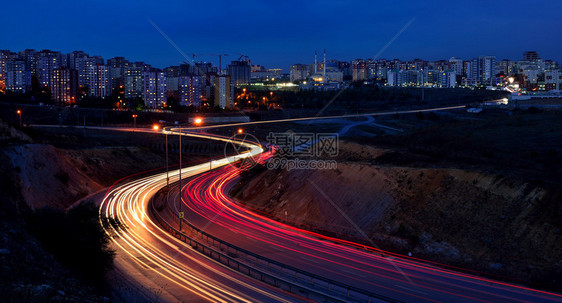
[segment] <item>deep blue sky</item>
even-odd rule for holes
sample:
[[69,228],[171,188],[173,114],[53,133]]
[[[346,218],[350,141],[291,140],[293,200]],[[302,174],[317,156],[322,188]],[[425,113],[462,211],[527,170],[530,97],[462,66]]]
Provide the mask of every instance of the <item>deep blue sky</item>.
[[347,60],[373,57],[405,25],[414,18],[413,23],[379,57],[407,59],[420,58],[430,60],[447,59],[453,56],[465,59],[481,55],[494,55],[501,59],[519,59],[525,50],[536,50],[542,58],[562,60],[562,1],[552,0],[524,1],[520,0],[422,1],[413,0],[371,1],[340,0],[334,1],[297,0],[267,1],[248,0],[240,1],[217,0],[207,1],[126,1],[121,0],[80,2],[68,1],[25,1],[5,1],[0,10],[0,49],[21,50],[28,48],[42,49],[47,48],[64,52],[83,50],[92,55],[101,55],[105,58],[124,56],[131,60],[144,61],[157,67],[172,65],[185,60],[147,20],[152,19],[185,53],[241,53],[249,55],[253,62],[270,68],[279,67],[286,69],[293,63],[311,63],[315,49],[327,49],[329,59]]

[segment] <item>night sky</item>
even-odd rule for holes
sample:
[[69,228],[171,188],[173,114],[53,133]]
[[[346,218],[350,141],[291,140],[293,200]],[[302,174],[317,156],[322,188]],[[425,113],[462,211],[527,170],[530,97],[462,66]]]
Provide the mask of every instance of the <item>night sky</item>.
[[134,61],[143,61],[160,68],[186,60],[150,23],[149,18],[186,53],[233,53],[222,62],[238,58],[235,54],[248,54],[254,63],[271,68],[279,67],[286,69],[293,63],[311,63],[315,49],[327,49],[329,59],[350,60],[357,58],[373,58],[408,22],[413,21],[394,42],[383,51],[378,58],[405,59],[421,58],[429,60],[448,59],[452,56],[468,59],[481,55],[494,55],[501,59],[520,59],[524,50],[536,50],[542,58],[562,61],[562,1],[548,0],[522,1],[518,0],[424,1],[407,0],[387,1],[314,1],[310,0],[258,1],[132,1],[106,0],[82,2],[66,1],[5,1],[0,10],[1,29],[0,34],[0,48],[18,51],[28,48],[58,50],[64,52],[83,50],[91,55],[101,55],[106,59],[116,56],[123,56]]

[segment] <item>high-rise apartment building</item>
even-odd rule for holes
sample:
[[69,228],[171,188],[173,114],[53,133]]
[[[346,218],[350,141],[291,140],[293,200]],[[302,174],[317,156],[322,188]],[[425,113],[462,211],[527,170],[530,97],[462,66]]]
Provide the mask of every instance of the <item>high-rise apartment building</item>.
[[8,91],[24,93],[30,88],[31,84],[31,75],[30,71],[26,69],[26,65],[25,61],[21,60],[12,60],[6,62],[6,69],[5,76],[6,84],[6,90]]
[[79,86],[78,81],[78,73],[75,69],[63,68],[58,68],[51,71],[51,89],[52,97],[57,103],[57,104],[62,106],[66,105],[70,105],[75,104]]
[[97,65],[96,60],[96,59],[89,57],[80,57],[75,59],[75,68],[78,72],[79,80],[79,84],[81,88],[88,86],[90,82],[89,77],[89,70],[90,70]]
[[201,106],[203,82],[203,80],[201,76],[192,75],[194,76],[183,76],[179,78],[179,101],[180,105],[185,106],[193,106],[197,107]]
[[133,63],[128,63],[124,68],[124,72],[123,76],[124,80],[124,91],[125,99],[143,98],[144,94],[144,66]]
[[38,53],[37,72],[39,82],[42,87],[47,87],[52,86],[50,82],[52,77],[52,72],[60,67],[60,53],[56,52],[53,52],[49,50],[43,50]]
[[11,52],[8,50],[0,50],[0,92],[4,92],[5,91],[6,83],[6,62],[11,59]]
[[308,68],[306,65],[302,64],[295,64],[291,66],[290,73],[290,80],[291,82],[298,81],[303,81],[307,79],[309,75]]
[[27,49],[19,53],[21,57],[25,62],[26,64],[26,68],[30,73],[31,77],[37,76],[38,56],[37,52],[33,49]]
[[230,75],[219,75],[215,77],[215,86],[214,106],[218,106],[218,107],[223,109],[228,107],[232,107],[233,103],[233,94],[232,92],[233,88],[231,85],[231,80]]
[[143,93],[145,106],[152,109],[162,107],[166,103],[167,99],[166,77],[164,72],[156,70],[149,70],[144,72],[144,88]]
[[548,70],[546,71],[545,72],[545,89],[548,90],[560,90],[560,85],[562,81],[562,74],[560,70]]
[[478,84],[485,85],[491,85],[497,73],[496,68],[496,56],[480,56],[479,58],[475,58],[471,61],[470,68],[470,72],[467,76],[469,85],[474,85]]
[[[439,85],[440,81],[440,75],[441,71],[437,69],[427,69],[422,71],[423,79],[421,84],[427,87],[435,87]],[[418,84],[417,83],[413,81],[409,83],[415,86]]]
[[109,69],[110,77],[110,86],[111,90],[115,89],[119,86],[124,84],[124,69],[126,65],[130,62],[123,57],[115,57],[107,60],[107,65]]
[[515,75],[517,72],[515,68],[515,62],[505,59],[504,60],[498,61],[497,64],[496,68],[496,72],[500,74],[503,74],[504,76]]
[[103,57],[98,55],[92,57],[95,61],[96,64],[100,65],[104,65],[105,63],[105,61]]
[[401,80],[398,69],[387,70],[387,85],[390,86],[400,86],[401,84]]
[[89,94],[93,96],[99,97],[103,97],[107,96],[111,94],[111,90],[109,84],[110,79],[109,72],[109,68],[104,65],[99,65],[95,65],[86,67],[85,73],[86,73],[87,84],[89,88]]
[[181,76],[186,76],[192,74],[194,74],[193,71],[192,67],[188,64],[187,63],[183,63],[179,65],[178,70],[178,77]]
[[457,79],[456,72],[455,70],[448,70],[444,71],[439,72],[439,86],[442,87],[448,88],[452,88],[456,87],[457,83]]
[[352,62],[352,80],[355,81],[360,81],[368,79],[369,74],[368,69],[368,64],[366,61],[362,60],[355,60],[353,61]]
[[89,57],[89,55],[82,51],[74,51],[68,54],[67,53],[68,63],[68,67],[72,69],[78,69],[76,66],[76,59],[81,58],[85,58]]
[[539,58],[539,56],[537,52],[535,51],[525,51],[523,54],[523,60],[532,62],[538,60]]
[[188,75],[190,74],[202,76],[207,73],[218,73],[218,67],[212,66],[212,64],[207,62],[198,62],[192,66],[186,65],[188,68],[188,73],[184,73],[185,66],[184,64],[180,65],[180,76]]
[[246,85],[250,83],[251,69],[250,65],[248,61],[232,61],[228,66],[228,73],[231,78],[232,84],[236,86],[241,85]]
[[463,61],[464,60],[453,57],[449,59],[449,66],[451,70],[455,71],[456,75],[461,76],[463,75]]
[[179,75],[180,71],[179,66],[171,66],[164,68],[164,72],[166,76],[167,89],[169,93],[174,93],[179,91],[180,83],[180,79]]
[[214,72],[210,72],[205,74],[202,80],[203,80],[203,98],[202,102],[204,101],[208,102],[208,106],[212,106],[211,102],[214,100],[215,94],[215,80],[218,75]]
[[479,58],[480,78],[480,82],[483,84],[489,84],[496,75],[496,57],[494,56],[482,56],[480,57]]

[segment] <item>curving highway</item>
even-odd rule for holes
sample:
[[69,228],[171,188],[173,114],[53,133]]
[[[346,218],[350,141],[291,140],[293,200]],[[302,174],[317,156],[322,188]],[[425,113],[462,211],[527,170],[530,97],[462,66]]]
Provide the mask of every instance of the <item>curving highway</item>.
[[[182,301],[245,302],[265,301],[293,302],[297,300],[294,296],[276,288],[266,285],[257,285],[255,280],[230,270],[200,254],[170,235],[150,219],[147,210],[149,200],[157,191],[166,186],[166,173],[161,173],[111,188],[103,199],[100,208],[100,222],[111,237],[113,245],[117,252],[116,267],[126,274],[124,278],[130,279],[132,284],[153,285],[152,289],[138,288],[139,292],[145,291],[137,297],[126,297],[133,301],[166,301],[171,302]],[[236,160],[258,154],[262,152],[261,147],[253,145],[248,153],[214,161],[212,165],[221,166]],[[182,169],[183,176],[187,177],[203,173],[209,169],[209,164],[205,163]],[[178,182],[179,169],[170,173],[170,182]],[[102,217],[114,218],[120,224],[107,224]]]
[[[229,189],[237,182],[239,170],[227,164],[262,154],[263,150],[260,146],[249,142],[241,143],[249,151],[212,162],[213,171],[209,171],[209,162],[182,169],[182,178],[192,178],[182,189],[181,200],[179,195],[170,195],[167,200],[169,209],[177,213],[180,200],[186,221],[205,232],[239,247],[273,260],[346,284],[406,302],[562,302],[561,295],[488,279],[433,266],[425,262],[372,249],[366,249],[361,245],[308,232],[271,220],[241,206],[228,196]],[[113,218],[121,224],[103,224],[118,253],[117,266],[133,282],[144,285],[154,285],[159,289],[158,300],[165,301],[262,302],[288,302],[301,301],[305,299],[232,270],[205,256],[178,240],[155,223],[148,211],[150,201],[156,193],[166,186],[166,173],[161,173],[111,188],[103,199],[100,208],[100,220],[104,217]],[[233,143],[227,138],[203,134],[183,133],[186,135]],[[162,211],[162,217],[171,224],[177,225],[179,219],[168,211]],[[170,173],[170,183],[178,182],[179,169]],[[170,129],[168,133],[177,134],[177,129]]]
[[[298,229],[267,218],[243,207],[228,196],[229,189],[236,183],[239,171],[232,167],[226,167],[219,170],[203,174],[191,179],[182,192],[184,209],[189,209],[185,216],[189,222],[210,234],[222,239],[228,239],[229,243],[257,253],[263,256],[322,276],[406,302],[562,302],[560,295],[453,271],[438,267],[406,257],[394,255],[374,249],[358,249],[361,245],[328,237]],[[168,206],[173,209],[177,208],[177,200],[172,200]]]

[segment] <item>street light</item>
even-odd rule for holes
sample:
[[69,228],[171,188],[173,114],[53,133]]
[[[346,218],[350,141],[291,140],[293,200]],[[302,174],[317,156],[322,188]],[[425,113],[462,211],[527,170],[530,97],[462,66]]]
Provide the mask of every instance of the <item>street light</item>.
[[168,137],[168,132],[166,131],[164,131],[165,135],[165,143],[166,149],[165,147],[166,155],[166,175],[167,185],[168,195],[169,193],[169,168],[168,151],[168,140],[167,135]]
[[134,120],[134,128],[136,128],[136,119],[138,115],[137,114],[133,114],[132,117]]
[[181,193],[182,185],[182,179],[181,175],[182,167],[182,140],[181,142],[182,137],[181,124],[179,124],[179,165],[180,163],[179,170],[179,230],[181,233],[182,224],[182,220],[181,216],[182,210],[182,197]]
[[[211,141],[209,138],[209,170],[213,169],[212,168],[211,148]],[[199,117],[196,117],[194,121],[195,125],[199,126],[203,123],[203,119]],[[203,133],[202,129],[201,131],[201,135]]]
[[17,113],[19,117],[19,124],[21,128],[22,126],[22,111],[18,109],[17,112]]
[[237,133],[238,131],[238,134],[242,134],[243,133],[243,129],[239,128],[241,129],[238,129]]
[[153,130],[159,130],[159,126],[158,125],[154,125],[153,128]]

